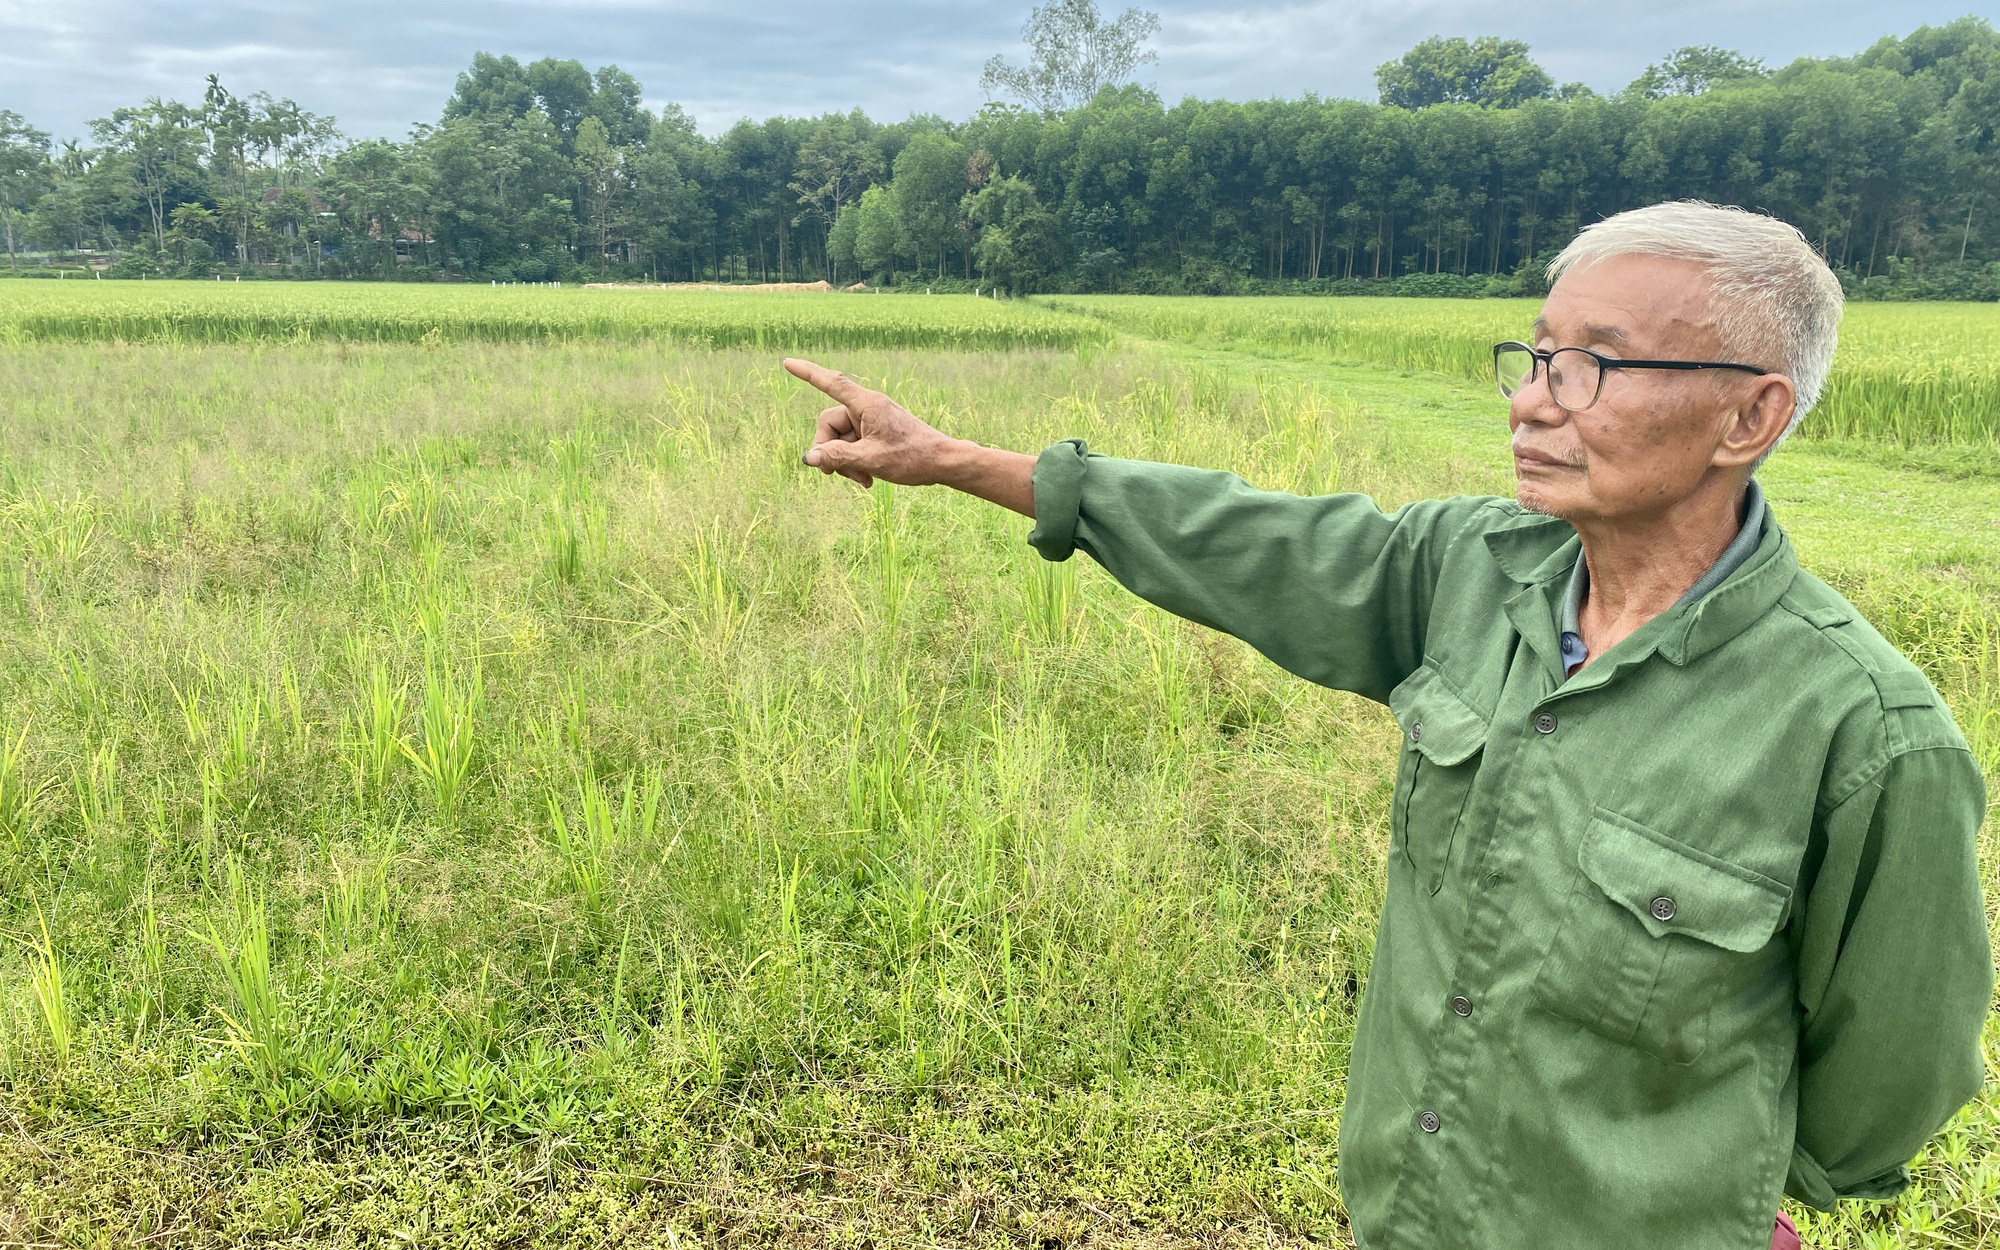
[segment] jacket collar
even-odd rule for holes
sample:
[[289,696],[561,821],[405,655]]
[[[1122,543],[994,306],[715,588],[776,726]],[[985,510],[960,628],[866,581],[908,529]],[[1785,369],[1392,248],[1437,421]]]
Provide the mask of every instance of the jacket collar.
[[1485,544],[1498,567],[1513,580],[1523,585],[1540,584],[1571,571],[1580,548],[1580,540],[1572,526],[1557,518],[1523,511],[1483,535]]
[[[1790,587],[1800,571],[1795,552],[1767,502],[1763,534],[1754,552],[1718,586],[1699,599],[1672,607],[1641,629],[1666,660],[1679,667],[1722,645],[1770,610]],[[1542,586],[1571,574],[1581,545],[1573,526],[1559,519],[1524,512],[1482,535],[1497,568],[1521,586]],[[1545,595],[1532,598],[1552,603]]]

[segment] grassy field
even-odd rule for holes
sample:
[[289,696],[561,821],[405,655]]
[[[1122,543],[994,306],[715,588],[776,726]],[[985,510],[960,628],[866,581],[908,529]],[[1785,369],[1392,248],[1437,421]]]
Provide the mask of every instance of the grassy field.
[[[631,333],[521,341],[10,342],[0,427],[0,932],[0,1245],[1344,1245],[1333,1174],[1344,1065],[1375,926],[1397,731],[1383,709],[1289,679],[1236,644],[1139,605],[1087,562],[1043,565],[1016,518],[940,491],[860,491],[797,466],[817,405],[763,350],[702,348]],[[1021,449],[1080,434],[1105,451],[1235,468],[1263,486],[1407,498],[1510,489],[1500,401],[1470,381],[1194,335],[994,350],[859,344],[828,357],[953,431]],[[2000,766],[2000,485],[1797,445],[1767,466],[1765,485],[1808,566],[1836,583],[1933,674],[1992,773]],[[1926,1152],[1909,1196],[1806,1225],[1815,1247],[1974,1246],[2000,1237],[2000,1111],[1989,1094]],[[960,334],[991,302],[823,297],[828,306],[900,309],[909,333]],[[1462,306],[1403,306],[1421,322]]]

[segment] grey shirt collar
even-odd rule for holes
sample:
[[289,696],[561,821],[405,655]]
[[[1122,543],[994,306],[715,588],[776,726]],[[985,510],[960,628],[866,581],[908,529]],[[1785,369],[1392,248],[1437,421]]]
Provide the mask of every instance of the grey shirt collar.
[[[1717,560],[1673,606],[1677,608],[1698,600],[1719,586],[1753,554],[1761,541],[1767,508],[1760,486],[1753,477],[1747,484],[1739,533]],[[1580,611],[1588,591],[1589,577],[1586,560],[1580,550],[1567,586],[1559,616],[1563,660],[1566,673],[1589,656],[1580,636]]]

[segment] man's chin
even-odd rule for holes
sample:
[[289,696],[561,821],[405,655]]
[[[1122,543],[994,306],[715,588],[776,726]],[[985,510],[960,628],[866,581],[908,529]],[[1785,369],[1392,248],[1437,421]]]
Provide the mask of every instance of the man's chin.
[[1565,520],[1569,519],[1569,509],[1560,497],[1544,491],[1526,481],[1517,481],[1516,501],[1529,512]]

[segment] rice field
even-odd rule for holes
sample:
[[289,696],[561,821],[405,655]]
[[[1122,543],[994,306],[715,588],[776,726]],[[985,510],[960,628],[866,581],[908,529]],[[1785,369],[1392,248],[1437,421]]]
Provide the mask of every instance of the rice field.
[[[1064,296],[1045,301],[1050,307],[1099,318],[1128,333],[1152,339],[1445,373],[1483,381],[1490,375],[1492,343],[1526,337],[1540,302],[1532,300],[1417,301],[1391,298],[1316,299],[1283,297],[1223,299],[1092,296]],[[1803,438],[1865,440],[1903,446],[1937,444],[2000,447],[2000,304],[1861,304],[1847,308],[1835,369],[1819,404],[1799,432]]]
[[80,281],[10,283],[0,297],[0,343],[81,342],[193,343],[338,341],[396,343],[611,341],[677,343],[695,347],[794,351],[869,347],[977,350],[1041,348],[1067,350],[1103,343],[1110,337],[1100,323],[1024,303],[941,294],[920,308],[910,297],[858,293],[674,292],[529,286]]
[[[1051,567],[1029,551],[1020,519],[940,491],[855,490],[797,465],[819,404],[765,351],[686,334],[409,335],[22,339],[0,352],[0,1032],[0,1244],[232,1246],[1293,1246],[1350,1244],[1333,1181],[1344,1068],[1379,905],[1397,732],[1384,709],[1291,680],[1237,644],[1144,607],[1085,561]],[[1450,372],[1331,364],[1319,347],[1145,340],[1104,341],[853,344],[825,357],[959,434],[1026,450],[1075,434],[1110,452],[1234,468],[1264,486],[1408,498],[1510,489],[1499,400]],[[1772,460],[1765,484],[1802,553],[1933,674],[1990,771],[2000,768],[2000,489],[1805,446]],[[1904,1199],[1802,1222],[1822,1250],[1984,1245],[2000,1234],[2000,1107],[1989,1093],[1929,1148]],[[1024,302],[821,296],[821,307],[882,311],[913,337],[999,326],[1105,325]],[[653,306],[687,326],[796,315],[779,295]],[[477,310],[573,308],[608,293],[448,291]],[[275,288],[305,316],[317,288]],[[331,322],[367,305],[340,287]]]

